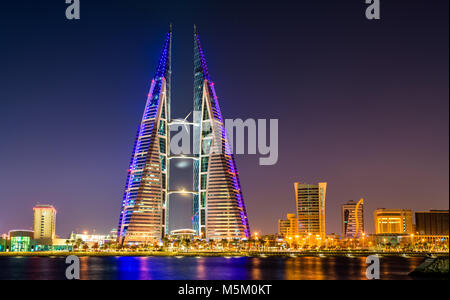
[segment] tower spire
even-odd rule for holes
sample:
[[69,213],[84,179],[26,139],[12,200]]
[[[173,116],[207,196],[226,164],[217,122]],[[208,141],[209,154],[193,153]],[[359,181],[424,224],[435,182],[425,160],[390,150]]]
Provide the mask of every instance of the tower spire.
[[[227,135],[214,85],[210,77],[205,56],[200,41],[196,26],[194,26],[194,111],[201,111],[201,117],[195,121],[198,125],[194,129],[194,137],[196,137],[197,149],[208,149],[200,151],[194,163],[194,189],[195,193],[193,201],[193,226],[198,235],[212,239],[250,239],[250,229],[240,183],[239,176]],[[212,131],[210,135],[204,136],[205,127]],[[224,206],[228,209],[223,210]]]

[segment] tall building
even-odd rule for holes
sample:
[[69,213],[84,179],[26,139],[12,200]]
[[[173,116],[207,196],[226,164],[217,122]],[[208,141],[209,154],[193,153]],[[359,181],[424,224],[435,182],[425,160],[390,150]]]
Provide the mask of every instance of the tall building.
[[193,188],[196,193],[193,200],[193,227],[199,235],[211,239],[248,239],[250,235],[250,229],[236,165],[229,143],[213,81],[211,80],[203,50],[202,49],[197,31],[195,29],[194,36],[194,111],[198,112],[198,117],[194,119],[194,142],[198,153],[194,162]]
[[296,215],[294,214],[287,214],[287,219],[285,220],[279,220],[278,227],[278,231],[279,235],[284,237],[286,238],[290,237],[294,237],[299,234],[298,229],[299,228],[298,223],[298,219]]
[[325,226],[325,204],[327,183],[318,183],[317,185],[309,184],[294,183],[297,207],[297,214],[299,226],[299,235],[320,235],[323,239],[326,235]]
[[449,235],[449,210],[429,210],[431,211],[415,212],[416,226],[415,230],[417,234],[422,235]]
[[413,230],[412,211],[408,209],[385,209],[384,208],[375,210],[374,215],[375,234],[412,234]]
[[186,159],[193,159],[193,191],[188,192],[193,195],[193,228],[198,236],[209,239],[244,239],[250,237],[250,230],[236,166],[229,144],[213,83],[210,77],[197,32],[194,35],[194,112],[194,120],[191,124],[184,119],[184,125],[194,125],[194,155],[171,155],[169,125],[180,124],[179,120],[172,120],[170,114],[171,92],[171,58],[172,30],[169,30],[158,67],[153,79],[142,119],[137,135],[128,172],[118,229],[118,239],[121,244],[146,243],[158,240],[169,234],[169,196],[180,191],[169,190],[170,184],[169,171],[171,159],[179,157]]
[[171,64],[171,56],[172,34],[171,29],[167,35],[157,70],[151,84],[142,118],[135,141],[127,176],[118,228],[118,237],[119,243],[149,243],[160,239],[167,233],[168,213],[168,184],[169,166],[168,162],[169,142],[170,100]]
[[343,238],[361,238],[364,232],[364,212],[363,208],[364,204],[364,199],[362,198],[357,202],[351,200],[346,203],[342,205],[341,209],[342,213],[342,234]]
[[44,245],[51,245],[53,240],[55,238],[56,216],[57,212],[55,208],[51,205],[37,205],[33,208],[34,214],[34,238],[39,244]]

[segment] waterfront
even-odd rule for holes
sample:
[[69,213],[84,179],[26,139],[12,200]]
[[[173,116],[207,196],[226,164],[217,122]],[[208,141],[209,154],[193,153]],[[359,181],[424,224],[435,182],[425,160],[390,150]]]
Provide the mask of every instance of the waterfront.
[[[364,257],[348,257],[342,256],[328,257],[191,257],[122,257],[80,257],[81,280],[362,280],[366,279],[365,273],[367,265]],[[66,266],[64,257],[0,257],[0,280],[42,280],[65,279],[65,272]],[[424,257],[381,257],[381,280],[404,280],[415,279],[407,275],[424,261]]]

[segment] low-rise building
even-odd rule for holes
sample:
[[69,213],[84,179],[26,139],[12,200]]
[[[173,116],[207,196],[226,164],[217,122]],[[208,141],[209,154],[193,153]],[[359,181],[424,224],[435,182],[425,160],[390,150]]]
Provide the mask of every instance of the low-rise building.
[[170,232],[170,237],[174,239],[183,240],[192,240],[194,239],[196,235],[196,231],[192,229],[177,229],[179,230],[174,230]]
[[412,212],[410,209],[388,209],[383,208],[375,210],[374,215],[374,225],[376,234],[410,234],[414,233],[413,229]]
[[299,226],[298,219],[295,214],[287,214],[287,219],[285,220],[279,220],[278,225],[278,234],[283,237],[285,238],[294,237],[299,235]]
[[8,239],[4,237],[0,237],[0,252],[5,252],[8,248]]
[[9,232],[10,243],[9,250],[12,252],[28,252],[32,250],[35,245],[34,238],[33,240],[34,234],[34,232],[30,230],[13,230]]
[[415,230],[417,235],[431,236],[435,235],[440,236],[449,236],[449,210],[431,210],[429,211],[423,211],[415,213],[416,224],[416,228]]

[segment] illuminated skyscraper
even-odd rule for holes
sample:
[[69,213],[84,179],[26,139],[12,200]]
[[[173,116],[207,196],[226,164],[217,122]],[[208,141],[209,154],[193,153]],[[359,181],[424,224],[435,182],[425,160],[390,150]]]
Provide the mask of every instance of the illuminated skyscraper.
[[297,207],[297,214],[299,225],[299,235],[318,235],[323,238],[326,236],[325,227],[325,204],[327,183],[318,183],[317,185],[294,183]]
[[51,205],[45,205],[39,204],[33,207],[34,219],[33,223],[34,231],[34,239],[38,241],[39,244],[44,245],[51,245],[54,238],[55,240],[56,220],[56,209]]
[[[198,236],[210,239],[243,239],[251,237],[237,170],[229,144],[213,83],[210,78],[197,32],[194,35],[194,112],[194,120],[191,124],[187,121],[172,120],[170,115],[171,63],[171,54],[172,34],[171,29],[167,36],[155,77],[153,78],[144,113],[138,132],[129,167],[118,230],[118,239],[120,243],[146,243],[158,240],[169,233],[169,195],[182,192],[169,190],[169,175],[170,159],[180,157],[193,159],[193,191],[188,192],[193,195],[193,228]],[[194,126],[194,155],[170,155],[170,124],[182,124]]]
[[34,239],[37,240],[39,244],[44,245],[51,245],[53,240],[55,238],[56,216],[57,210],[51,205],[37,205],[33,208],[34,216]]
[[278,225],[278,234],[286,238],[292,237],[296,237],[299,234],[298,229],[299,229],[298,220],[296,214],[287,214],[287,219],[285,220],[279,220]]
[[141,123],[139,127],[128,171],[118,229],[118,238],[120,243],[146,243],[161,239],[167,230],[168,210],[168,183],[169,167],[168,163],[169,145],[169,133],[168,122],[170,118],[170,92],[171,70],[171,54],[172,32],[170,31],[167,35],[157,70],[151,84]]
[[245,206],[239,179],[238,172],[229,143],[213,82],[210,77],[204,53],[202,49],[197,31],[195,29],[194,36],[194,111],[198,112],[194,122],[194,143],[198,153],[194,163],[194,187],[195,192],[193,206],[193,225],[198,235],[211,239],[248,239],[251,235]]
[[342,205],[342,234],[344,238],[361,238],[364,231],[364,213],[363,211],[364,201],[363,197],[360,201],[356,202],[352,200]]

